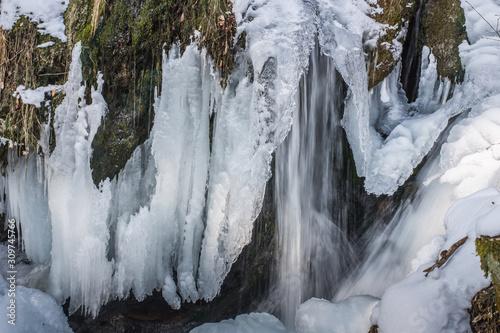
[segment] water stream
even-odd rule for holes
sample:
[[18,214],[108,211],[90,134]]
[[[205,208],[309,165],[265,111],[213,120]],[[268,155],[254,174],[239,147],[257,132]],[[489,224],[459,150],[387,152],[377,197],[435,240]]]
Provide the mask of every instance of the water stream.
[[314,296],[328,298],[332,297],[335,289],[353,260],[355,252],[349,241],[348,229],[349,201],[351,193],[345,189],[346,184],[343,180],[344,164],[343,150],[344,140],[343,130],[339,125],[343,95],[343,84],[330,57],[321,56],[317,46],[312,54],[308,73],[301,82],[292,131],[285,141],[276,151],[276,188],[275,199],[277,206],[279,248],[280,254],[278,280],[278,291],[281,304],[280,312],[282,321],[289,327],[293,327],[296,309],[301,303]]

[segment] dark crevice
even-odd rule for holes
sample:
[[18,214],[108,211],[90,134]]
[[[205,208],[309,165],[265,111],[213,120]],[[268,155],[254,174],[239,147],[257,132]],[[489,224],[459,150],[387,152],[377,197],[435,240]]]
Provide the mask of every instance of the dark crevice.
[[420,19],[422,8],[422,0],[420,0],[415,15],[410,19],[408,30],[407,37],[403,47],[402,58],[402,67],[400,81],[402,84],[403,88],[410,103],[415,101],[418,95],[418,91],[421,67],[421,51],[419,48],[419,41]]

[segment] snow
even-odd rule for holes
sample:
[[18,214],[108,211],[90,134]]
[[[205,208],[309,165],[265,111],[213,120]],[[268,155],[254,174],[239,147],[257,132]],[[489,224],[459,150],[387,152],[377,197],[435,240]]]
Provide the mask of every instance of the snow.
[[484,273],[480,267],[480,260],[475,251],[474,241],[477,234],[476,230],[490,234],[500,234],[500,227],[497,222],[499,210],[500,191],[493,188],[487,188],[470,196],[456,201],[448,212],[445,218],[446,234],[444,243],[439,240],[441,247],[431,243],[427,248],[432,247],[435,252],[434,257],[444,250],[448,250],[452,245],[463,237],[468,236],[467,240],[447,261],[444,266],[434,269],[426,278],[423,270],[433,265],[433,260],[422,264],[417,271],[411,274],[405,279],[391,286],[384,294],[377,308],[373,311],[372,323],[379,325],[379,331],[388,333],[399,332],[404,328],[407,332],[470,332],[468,309],[472,298],[478,291],[488,286],[491,282],[484,277]]
[[457,198],[466,196],[486,187],[499,185],[500,177],[500,108],[500,95],[497,94],[486,99],[471,109],[467,117],[453,127],[447,141],[442,147],[440,164],[444,171],[439,181],[456,185],[454,194]]
[[52,41],[50,41],[45,43],[44,43],[37,46],[37,48],[46,48],[54,45],[56,43]]
[[61,308],[52,297],[38,290],[17,285],[14,292],[15,296],[11,297],[12,293],[9,288],[9,284],[4,277],[0,275],[0,306],[6,315],[13,299],[15,302],[15,326],[7,322],[12,319],[8,315],[3,317],[0,323],[0,331],[5,332],[39,332],[43,333],[64,332],[73,332],[68,324],[67,319]]
[[0,27],[6,30],[10,30],[19,18],[23,15],[27,16],[32,21],[38,23],[39,32],[43,34],[49,34],[59,39],[63,42],[66,42],[67,38],[65,34],[65,27],[62,15],[66,10],[70,0],[46,0],[42,1],[38,0],[3,0],[0,4]]
[[464,10],[466,21],[466,28],[469,41],[473,44],[485,37],[498,37],[492,28],[497,29],[498,15],[500,11],[500,3],[495,0],[462,0],[461,5]]
[[288,333],[283,324],[275,317],[266,313],[251,313],[249,314],[242,314],[233,319],[224,320],[218,323],[208,323],[200,326],[190,331],[192,333],[231,333],[235,332],[242,333],[253,333],[257,332],[262,333]]
[[22,100],[24,104],[30,104],[35,106],[39,108],[41,105],[41,103],[45,101],[45,93],[52,92],[60,92],[63,88],[63,86],[56,85],[52,85],[40,87],[36,88],[35,90],[31,89],[26,89],[25,85],[19,85],[14,93],[14,97]]
[[368,332],[371,326],[370,317],[372,310],[378,303],[380,299],[370,296],[354,296],[337,303],[332,303],[323,299],[312,298],[301,305],[297,311],[296,322],[296,333],[364,333]]

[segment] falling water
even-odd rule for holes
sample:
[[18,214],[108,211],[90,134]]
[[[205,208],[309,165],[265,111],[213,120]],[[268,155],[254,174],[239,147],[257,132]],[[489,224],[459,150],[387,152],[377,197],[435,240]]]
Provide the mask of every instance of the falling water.
[[275,199],[277,205],[279,252],[278,291],[280,303],[280,318],[289,327],[293,327],[296,308],[303,302],[311,297],[330,298],[355,254],[348,241],[348,217],[350,213],[347,204],[350,195],[343,180],[344,167],[343,146],[345,142],[339,122],[343,95],[343,86],[331,59],[321,55],[317,46],[311,55],[309,71],[301,83],[294,117],[295,121],[291,133],[276,152],[276,190]]

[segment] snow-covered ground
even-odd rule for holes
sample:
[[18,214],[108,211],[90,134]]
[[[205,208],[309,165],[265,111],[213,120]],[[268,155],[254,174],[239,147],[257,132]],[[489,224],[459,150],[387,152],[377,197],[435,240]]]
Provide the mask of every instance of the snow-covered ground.
[[65,34],[65,27],[62,15],[66,10],[70,0],[46,0],[42,1],[38,0],[2,0],[0,4],[0,26],[6,30],[10,30],[22,14],[38,24],[39,31],[43,34],[48,34],[59,39],[66,43],[67,37]]

